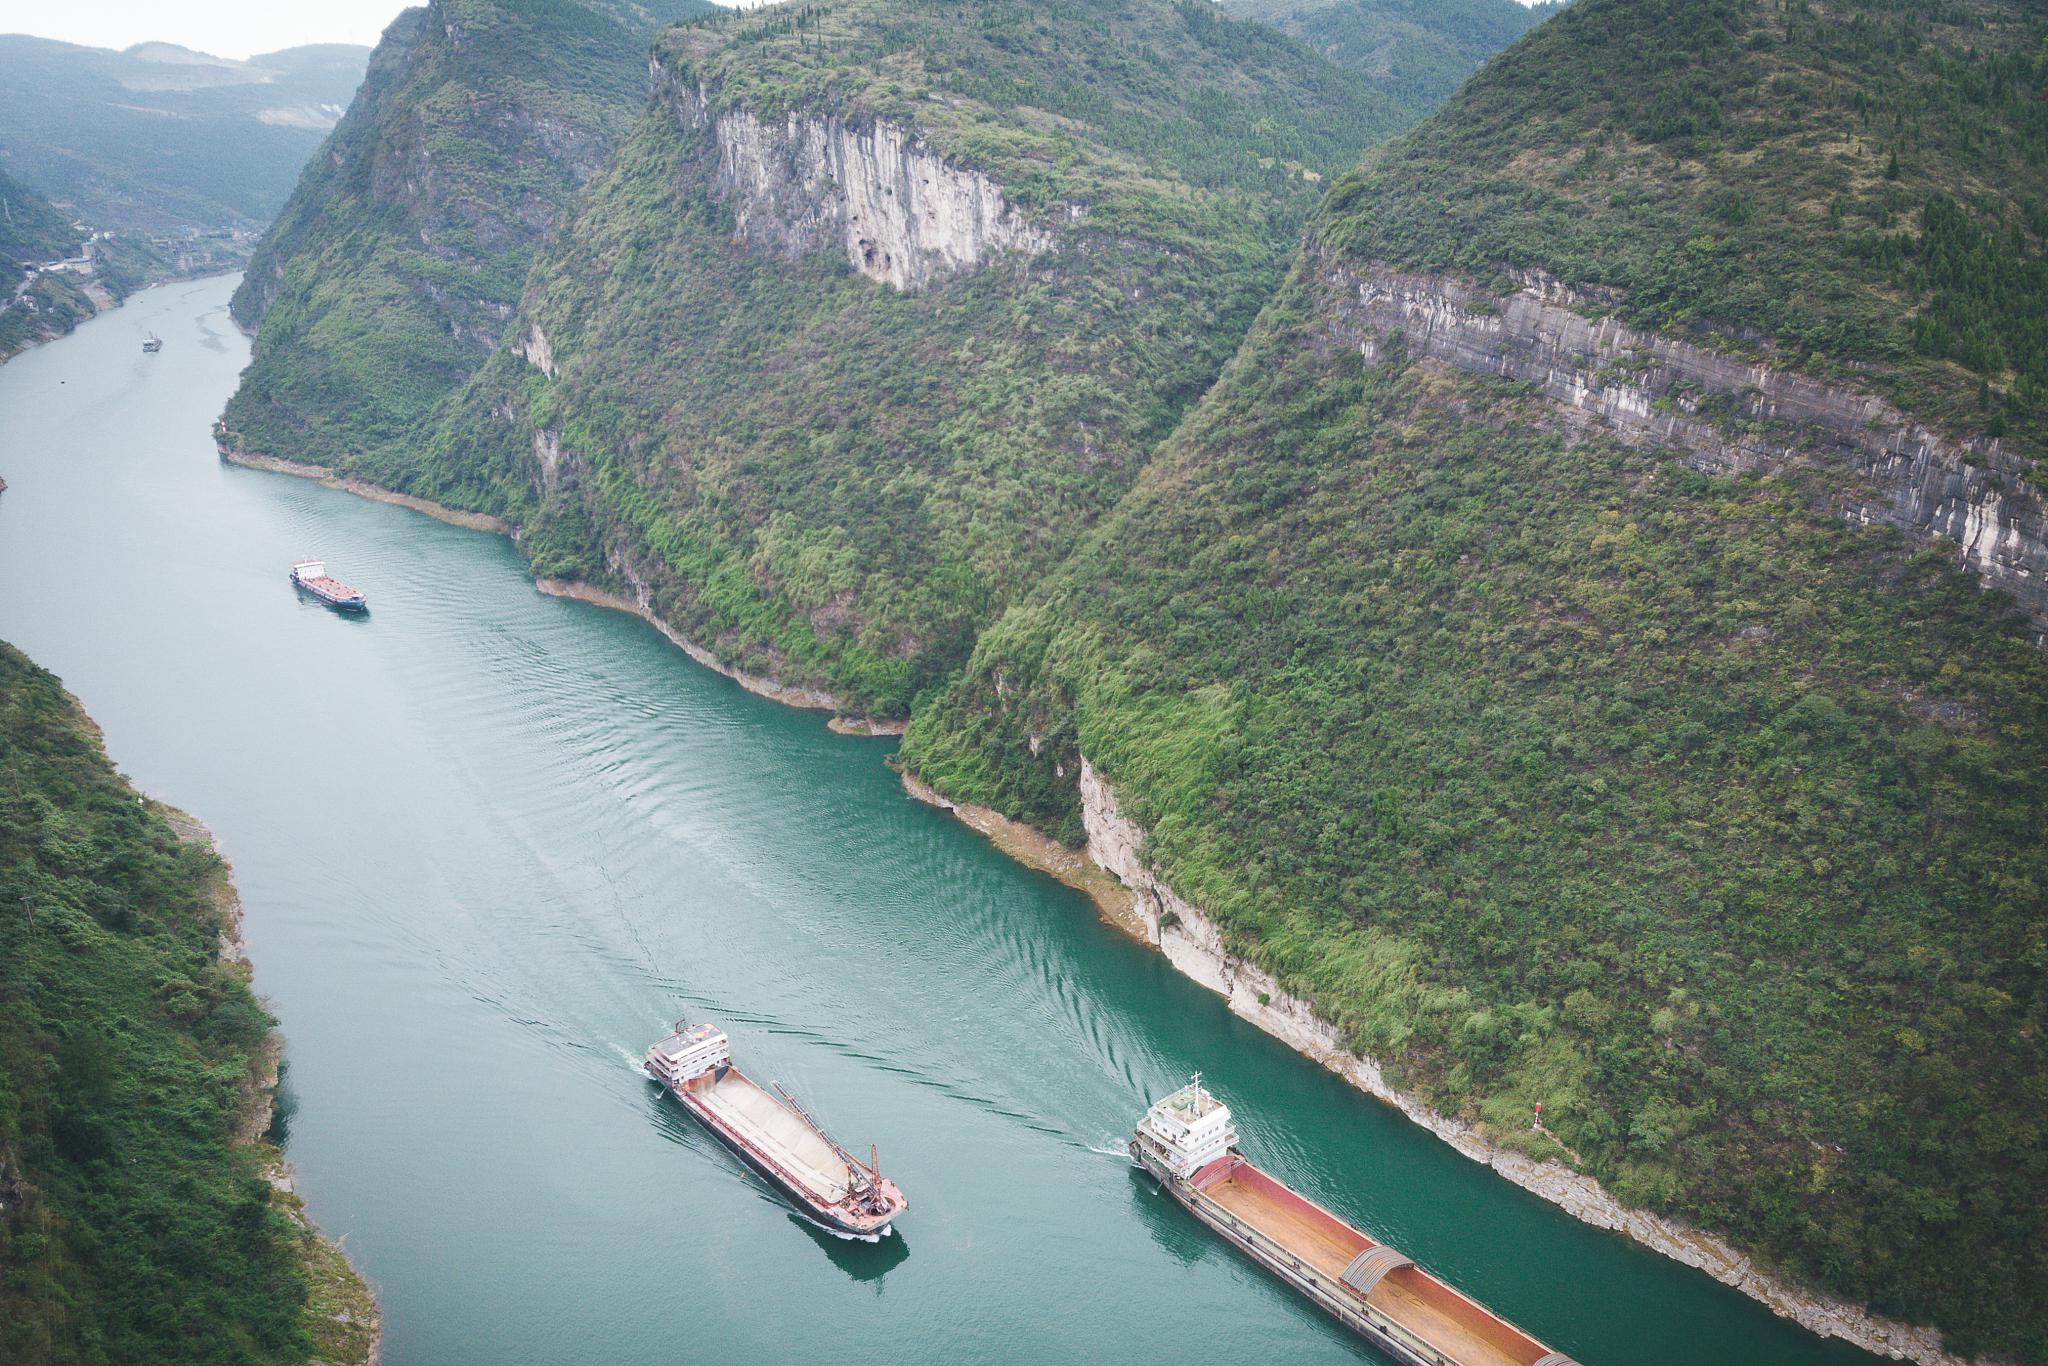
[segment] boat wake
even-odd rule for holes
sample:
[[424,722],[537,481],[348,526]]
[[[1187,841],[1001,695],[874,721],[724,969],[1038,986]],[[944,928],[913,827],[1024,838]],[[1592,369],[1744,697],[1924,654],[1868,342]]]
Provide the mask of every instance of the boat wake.
[[1086,1145],[1088,1151],[1101,1156],[1117,1158],[1132,1165],[1137,1165],[1130,1153],[1127,1143],[1117,1141],[1112,1137],[1105,1137],[1103,1146]]

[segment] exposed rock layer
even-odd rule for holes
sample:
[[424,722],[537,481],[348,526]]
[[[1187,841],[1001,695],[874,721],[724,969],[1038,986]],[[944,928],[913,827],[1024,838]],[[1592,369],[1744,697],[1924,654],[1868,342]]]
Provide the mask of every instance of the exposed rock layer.
[[872,279],[905,291],[975,269],[1001,250],[1033,255],[1053,249],[1052,233],[1028,223],[1005,199],[1002,188],[979,171],[950,164],[909,130],[885,120],[856,124],[835,113],[789,111],[780,121],[765,120],[745,108],[718,109],[708,91],[670,78],[657,62],[653,68],[656,90],[671,103],[682,126],[709,135],[717,151],[710,192],[732,212],[737,237],[751,248],[790,256],[819,251],[843,251],[851,267]]
[[1463,369],[1537,384],[1569,423],[1603,430],[1632,445],[1671,447],[1696,468],[1726,473],[1834,463],[1855,470],[1864,491],[1838,509],[1849,521],[1889,524],[1919,536],[1944,536],[1987,583],[2007,590],[2048,630],[2048,517],[2023,478],[2030,462],[1992,438],[1961,440],[1931,430],[1881,398],[1600,316],[1609,300],[1536,271],[1521,272],[1517,291],[1501,297],[1452,277],[1326,264],[1320,272],[1334,336],[1376,362],[1392,333],[1400,333],[1409,355]]

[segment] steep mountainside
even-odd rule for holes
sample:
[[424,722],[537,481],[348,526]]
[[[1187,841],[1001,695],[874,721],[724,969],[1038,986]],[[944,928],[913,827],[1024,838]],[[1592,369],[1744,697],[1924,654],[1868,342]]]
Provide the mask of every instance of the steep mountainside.
[[1223,377],[1051,583],[983,633],[966,677],[918,712],[902,752],[912,770],[956,799],[987,802],[1078,841],[1113,836],[1111,799],[1146,828],[1156,930],[1173,947],[1207,919],[1406,1087],[1507,1145],[1578,1166],[1623,1198],[1726,1233],[1768,1268],[1945,1332],[1953,1350],[2048,1362],[2048,842],[2048,682],[2037,492],[2048,140],[2048,16],[2017,1],[1580,0],[1483,70],[1448,108],[1338,184],[1291,276]]
[[66,272],[36,269],[41,264],[73,257],[84,249],[84,235],[71,226],[71,220],[38,193],[0,172],[0,362],[39,341],[67,332],[80,321],[93,315],[94,308],[79,279]]
[[280,210],[300,170],[347,104],[363,73],[367,50],[345,45],[302,47],[239,62],[158,43],[117,52],[16,35],[3,35],[0,49],[0,166],[97,226],[165,233],[195,228],[259,228]]
[[261,327],[251,368],[229,407],[229,419],[256,450],[323,463],[384,449],[418,433],[435,403],[462,383],[489,355],[508,319],[537,246],[626,131],[645,99],[647,42],[659,23],[707,10],[706,0],[662,0],[642,6],[619,0],[437,0],[396,19],[373,55],[360,93],[304,175],[261,246],[232,307],[244,327]]
[[1207,3],[1119,0],[1039,6],[846,1],[713,19],[663,35],[648,112],[535,272],[518,327],[518,355],[501,354],[454,410],[423,465],[413,450],[360,453],[347,466],[386,483],[519,520],[538,573],[572,574],[629,592],[726,660],[879,715],[903,715],[916,693],[965,659],[978,627],[1060,558],[1075,534],[1125,490],[1144,456],[1207,385],[1277,281],[1321,180],[1402,118],[1390,103],[1273,31],[1220,18]]
[[1265,22],[1305,41],[1335,64],[1364,77],[1369,83],[1405,104],[1427,111],[1441,104],[1486,60],[1561,7],[1561,1],[1530,7],[1513,0],[1224,0],[1223,8],[1233,16]]
[[246,965],[223,957],[233,899],[223,866],[202,837],[182,841],[167,810],[144,802],[108,763],[95,728],[53,677],[0,643],[0,1358],[12,1363],[366,1361],[376,1318],[363,1285],[305,1223],[273,1147],[260,1139],[276,1064],[269,1019],[249,988]]
[[52,206],[44,196],[0,172],[0,262],[12,275],[20,267],[74,255],[79,250],[83,234],[73,228],[70,219]]

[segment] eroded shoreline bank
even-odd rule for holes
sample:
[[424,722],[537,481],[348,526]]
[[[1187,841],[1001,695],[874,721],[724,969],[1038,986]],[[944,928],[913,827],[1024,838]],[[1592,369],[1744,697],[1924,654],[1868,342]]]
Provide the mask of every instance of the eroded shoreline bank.
[[[840,700],[821,690],[787,684],[770,677],[751,674],[728,665],[664,621],[647,602],[579,581],[533,576],[534,588],[545,595],[578,601],[638,617],[705,668],[722,675],[748,691],[781,704],[807,710],[833,712],[826,726],[836,734],[858,737],[901,736],[908,722],[848,716]],[[361,479],[340,474],[328,467],[234,450],[216,439],[220,458],[234,465],[309,479],[370,500],[407,508],[449,524],[518,539],[517,528],[500,517],[450,508],[427,499],[390,490]]]
[[[899,776],[911,797],[950,812],[1013,859],[1087,894],[1109,925],[1158,949],[1178,971],[1225,997],[1234,1013],[1407,1116],[1458,1151],[1585,1223],[1623,1234],[1641,1245],[1702,1271],[1820,1336],[1839,1338],[1872,1353],[1925,1366],[1974,1366],[1969,1360],[1948,1352],[1935,1328],[1888,1320],[1848,1302],[1774,1278],[1716,1235],[1621,1203],[1585,1173],[1493,1144],[1474,1126],[1436,1112],[1418,1099],[1389,1086],[1375,1061],[1352,1054],[1307,1002],[1286,992],[1264,971],[1227,953],[1219,926],[1175,895],[1139,858],[1144,832],[1122,815],[1110,787],[1084,758],[1081,778],[1086,846],[1071,850],[1036,829],[984,806],[954,802],[905,771]],[[734,670],[660,620],[645,603],[580,582],[535,578],[537,591],[638,616],[699,663],[768,699],[808,710],[838,711],[829,695]],[[445,522],[513,537],[517,532],[501,519],[459,511],[340,475],[324,467],[235,452],[222,447],[221,456],[232,463],[315,479],[356,495],[412,509]],[[844,735],[900,735],[903,723],[833,717],[829,728]]]
[[1072,851],[1033,828],[985,807],[953,802],[905,771],[902,783],[913,798],[949,811],[1011,857],[1089,895],[1109,923],[1156,948],[1179,972],[1224,997],[1233,1013],[1401,1113],[1464,1155],[1588,1224],[1623,1234],[1634,1242],[1706,1273],[1819,1336],[1839,1338],[1878,1355],[1928,1366],[1972,1366],[1944,1348],[1939,1330],[1882,1318],[1857,1305],[1773,1278],[1730,1244],[1710,1233],[1622,1203],[1586,1173],[1494,1144],[1475,1126],[1439,1113],[1414,1096],[1393,1088],[1374,1059],[1353,1054],[1308,1002],[1287,992],[1271,974],[1228,952],[1220,926],[1174,893],[1140,857],[1145,832],[1122,813],[1113,789],[1084,757],[1079,779],[1087,844]]
[[[272,1027],[246,1086],[242,1112],[232,1139],[234,1146],[256,1151],[272,1193],[272,1204],[295,1226],[298,1255],[309,1293],[304,1313],[315,1338],[315,1360],[333,1366],[381,1366],[382,1318],[373,1287],[347,1256],[343,1239],[328,1239],[314,1223],[297,1191],[290,1162],[268,1136],[274,1119],[283,1062],[283,1039],[279,1028]],[[211,892],[223,926],[219,956],[249,980],[254,970],[243,937],[243,908],[230,866],[209,827],[191,815],[158,800],[152,803],[181,841],[207,846],[221,862]]]

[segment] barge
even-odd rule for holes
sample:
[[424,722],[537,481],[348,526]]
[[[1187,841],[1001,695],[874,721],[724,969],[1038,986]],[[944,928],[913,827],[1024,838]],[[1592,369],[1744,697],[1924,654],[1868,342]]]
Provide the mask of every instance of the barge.
[[1249,1162],[1239,1150],[1230,1111],[1203,1087],[1198,1073],[1192,1082],[1149,1108],[1129,1146],[1132,1156],[1171,1196],[1232,1245],[1403,1366],[1573,1366],[1577,1364],[1426,1271],[1397,1250],[1368,1236]]
[[363,594],[328,575],[323,561],[308,560],[294,563],[289,575],[294,586],[336,610],[346,612],[367,612],[367,601]]
[[807,1215],[836,1233],[876,1241],[889,1234],[908,1203],[894,1182],[880,1176],[874,1150],[863,1164],[837,1143],[778,1085],[772,1093],[746,1077],[731,1060],[728,1036],[711,1024],[678,1025],[670,1036],[649,1048],[644,1067],[710,1132]]

